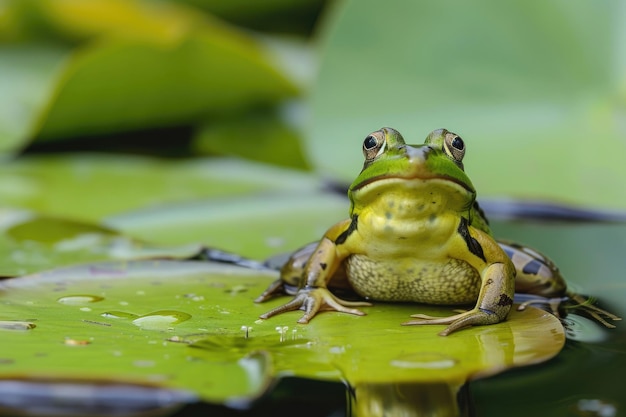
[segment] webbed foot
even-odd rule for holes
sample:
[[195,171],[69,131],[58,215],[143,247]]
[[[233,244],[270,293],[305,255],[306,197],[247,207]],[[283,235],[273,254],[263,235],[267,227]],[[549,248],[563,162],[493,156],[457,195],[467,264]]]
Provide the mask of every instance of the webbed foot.
[[537,298],[526,301],[520,304],[517,309],[519,311],[523,310],[529,305],[547,305],[551,313],[560,318],[559,310],[575,310],[587,315],[608,328],[615,328],[616,326],[606,320],[618,321],[623,319],[611,313],[594,305],[592,298],[579,294],[568,292],[565,297],[559,298]]
[[365,306],[371,306],[371,303],[359,301],[346,301],[339,298],[334,295],[326,288],[304,288],[299,290],[295,297],[287,303],[271,310],[260,316],[263,320],[285,312],[297,310],[304,310],[305,314],[298,320],[298,323],[305,324],[309,322],[319,311],[336,311],[349,314],[358,315],[365,315],[365,313],[352,307]]
[[469,311],[447,317],[437,317],[420,314],[412,315],[411,317],[422,319],[420,320],[412,320],[401,324],[404,325],[421,325],[444,324],[450,325],[438,334],[442,336],[446,336],[454,332],[471,326],[493,324],[500,322],[501,320],[496,313],[487,310],[479,309],[474,309]]
[[582,295],[573,293],[568,293],[567,296],[573,301],[578,304],[572,307],[572,308],[580,310],[608,328],[615,328],[615,325],[606,321],[605,319],[616,321],[622,320],[622,318],[611,313],[592,304],[593,300],[589,297],[586,297]]

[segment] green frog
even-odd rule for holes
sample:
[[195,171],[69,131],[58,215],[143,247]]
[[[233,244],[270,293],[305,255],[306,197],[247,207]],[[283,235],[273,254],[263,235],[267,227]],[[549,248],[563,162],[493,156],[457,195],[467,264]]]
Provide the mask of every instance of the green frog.
[[[307,323],[320,311],[331,310],[357,315],[365,315],[358,307],[372,305],[364,300],[343,300],[328,288],[348,288],[354,290],[362,299],[389,302],[411,302],[441,305],[474,305],[472,309],[447,317],[435,317],[418,314],[404,325],[440,324],[448,326],[439,334],[444,336],[471,326],[494,324],[505,320],[513,304],[514,293],[518,291],[559,299],[566,295],[566,284],[554,264],[537,252],[522,246],[496,241],[492,235],[487,219],[476,201],[476,191],[462,165],[467,146],[460,136],[445,129],[435,130],[428,135],[423,145],[407,145],[399,132],[390,128],[384,128],[368,135],[363,142],[364,165],[362,170],[349,189],[350,217],[329,228],[320,241],[306,246],[293,254],[281,270],[281,276],[255,302],[262,302],[278,294],[294,295],[292,300],[262,315],[263,320],[284,312],[300,309],[305,311],[298,323]],[[611,318],[620,319],[596,308],[595,314]]]

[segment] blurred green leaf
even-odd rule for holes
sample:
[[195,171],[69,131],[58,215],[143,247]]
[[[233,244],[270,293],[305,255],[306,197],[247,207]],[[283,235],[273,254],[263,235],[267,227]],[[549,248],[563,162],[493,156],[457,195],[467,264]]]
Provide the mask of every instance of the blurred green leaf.
[[164,245],[179,245],[191,242],[201,242],[208,246],[215,247],[249,257],[261,259],[283,252],[291,252],[297,248],[320,238],[331,225],[347,217],[348,203],[346,199],[335,195],[318,191],[311,187],[307,192],[295,192],[291,189],[280,192],[202,200],[188,203],[173,204],[153,209],[140,209],[104,219],[104,224],[146,241],[153,242]]
[[3,206],[19,207],[53,216],[86,221],[98,221],[104,217],[140,209],[148,210],[168,203],[189,202],[201,199],[283,190],[310,190],[320,186],[315,178],[300,172],[240,160],[214,159],[167,160],[127,155],[70,154],[64,155],[33,156],[20,158],[0,166],[0,200]]
[[251,0],[232,0],[228,1],[212,0],[171,0],[181,3],[191,4],[237,24],[247,26],[257,30],[262,30],[270,32],[285,32],[301,34],[307,34],[313,30],[318,17],[322,13],[323,7],[330,0],[267,0],[263,1]]
[[[229,26],[189,8],[161,2],[141,1],[98,0],[86,2],[46,0],[38,2],[29,1],[20,5],[12,1],[8,7],[18,19],[24,19],[27,32],[29,16],[36,16],[35,26],[47,28],[46,33],[56,34],[56,42],[76,43],[60,74],[51,74],[55,67],[47,65],[37,72],[27,70],[37,81],[38,89],[15,89],[11,95],[2,98],[0,109],[33,97],[36,102],[28,108],[28,117],[22,117],[13,122],[14,126],[3,135],[0,150],[9,151],[15,148],[15,144],[34,138],[46,140],[194,123],[210,118],[270,105],[298,94],[298,88],[283,72],[267,48],[250,34]],[[13,62],[3,71],[11,73],[19,72],[33,63],[24,59]]]
[[33,134],[37,117],[44,109],[45,104],[52,93],[53,88],[64,68],[65,62],[70,52],[70,48],[59,46],[51,46],[16,45],[0,47],[0,113],[0,156],[12,150],[17,150],[25,146]]
[[[291,117],[288,108],[284,108],[282,112],[272,111],[258,111],[248,115],[227,119],[223,119],[218,123],[212,123],[200,128],[194,140],[193,148],[196,153],[240,156],[247,159],[261,161],[291,168],[305,169],[309,167],[300,145],[300,136],[297,126],[287,118]],[[295,104],[289,107],[296,107]]]
[[91,45],[76,53],[62,83],[58,85],[56,97],[49,110],[41,119],[38,137],[50,138],[136,129],[148,126],[164,126],[193,122],[212,114],[226,113],[274,102],[296,93],[295,88],[264,60],[259,51],[255,51],[252,43],[247,44],[235,38],[228,39],[225,34],[212,34],[208,32],[194,35],[175,46],[165,47],[130,41],[110,41]]
[[421,143],[431,130],[444,127],[459,133],[465,140],[467,147],[466,169],[481,195],[501,195],[550,200],[597,207],[626,208],[626,194],[621,192],[626,166],[621,160],[626,151],[626,101],[624,48],[626,44],[626,3],[619,1],[574,0],[493,2],[488,0],[423,2],[397,0],[386,2],[347,0],[326,23],[322,39],[322,61],[318,79],[311,98],[313,119],[308,151],[318,169],[346,180],[353,179],[360,167],[360,142],[368,133],[384,126],[396,127],[410,143]]
[[[425,393],[444,384],[450,394],[445,399],[454,399],[457,390],[466,380],[500,372],[507,368],[545,361],[558,353],[564,344],[563,328],[554,316],[534,309],[513,313],[505,323],[468,329],[446,338],[437,335],[437,327],[404,327],[399,324],[417,310],[430,314],[451,314],[450,309],[398,304],[380,304],[367,310],[369,316],[361,317],[325,312],[307,325],[294,324],[300,312],[293,312],[265,321],[258,320],[259,314],[281,302],[277,300],[257,305],[252,301],[277,275],[207,263],[154,261],[145,262],[95,264],[59,270],[0,282],[0,301],[4,306],[0,329],[3,333],[0,379],[36,380],[44,377],[49,381],[82,380],[84,384],[105,381],[185,390],[207,401],[244,406],[268,390],[273,380],[288,375],[304,378],[346,382],[357,389],[371,383],[420,383]],[[451,407],[446,403],[423,403],[430,408]],[[40,393],[55,404],[54,391]],[[367,403],[368,396],[358,396],[358,403]],[[73,401],[69,392],[64,402]]]

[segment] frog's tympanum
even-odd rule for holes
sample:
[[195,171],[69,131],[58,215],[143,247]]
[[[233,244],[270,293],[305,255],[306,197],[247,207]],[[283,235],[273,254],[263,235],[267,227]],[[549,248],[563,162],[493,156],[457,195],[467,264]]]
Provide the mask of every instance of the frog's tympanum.
[[364,301],[347,301],[330,292],[328,287],[349,287],[364,299],[391,302],[411,302],[442,305],[474,305],[473,309],[448,317],[416,316],[406,325],[442,324],[449,325],[440,334],[444,336],[469,326],[494,324],[505,320],[513,303],[515,290],[548,297],[563,297],[567,286],[556,268],[548,259],[529,249],[512,244],[499,243],[493,238],[485,216],[476,201],[476,191],[465,171],[462,163],[467,148],[460,136],[444,129],[436,130],[429,134],[423,145],[407,145],[399,132],[390,128],[384,128],[367,136],[363,143],[364,167],[349,189],[350,217],[332,226],[318,242],[307,246],[294,253],[282,269],[280,279],[273,283],[256,301],[262,302],[278,294],[296,295],[291,301],[262,315],[264,319],[285,312],[300,309],[305,311],[298,323],[308,323],[319,311],[332,310],[351,314],[364,315],[355,307],[371,305]]

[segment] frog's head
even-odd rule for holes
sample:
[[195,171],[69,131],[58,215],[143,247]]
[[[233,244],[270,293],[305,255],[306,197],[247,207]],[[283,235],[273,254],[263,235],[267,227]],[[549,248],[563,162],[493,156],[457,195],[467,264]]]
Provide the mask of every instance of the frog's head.
[[[459,211],[464,210],[472,205],[476,195],[474,187],[464,171],[462,161],[465,154],[465,145],[462,139],[456,134],[441,128],[430,133],[422,145],[407,145],[399,132],[390,128],[383,128],[368,135],[363,142],[364,165],[362,170],[350,187],[349,195],[353,205],[358,202],[360,206],[366,205],[370,198],[388,190],[398,192],[409,193],[416,198],[422,198],[421,191],[439,195],[451,201]],[[401,195],[406,198],[409,194]]]

